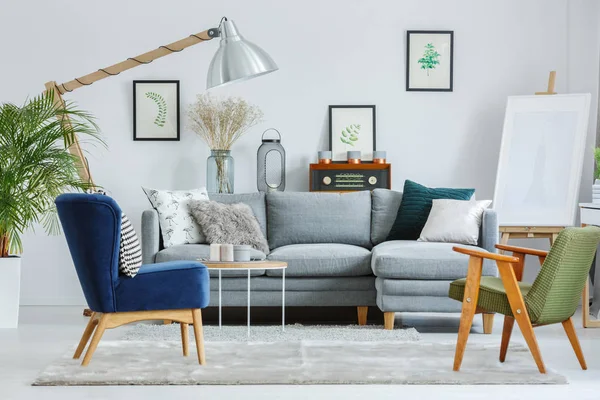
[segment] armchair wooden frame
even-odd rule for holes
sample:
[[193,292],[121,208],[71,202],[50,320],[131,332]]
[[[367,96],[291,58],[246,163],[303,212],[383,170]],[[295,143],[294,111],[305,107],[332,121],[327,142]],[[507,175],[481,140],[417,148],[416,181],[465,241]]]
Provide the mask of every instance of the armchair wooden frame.
[[99,313],[93,312],[73,357],[75,359],[79,359],[91,337],[91,341],[88,348],[81,365],[88,366],[95,351],[106,329],[115,328],[128,323],[149,320],[163,320],[168,319],[180,323],[181,331],[183,356],[188,356],[189,332],[188,330],[189,324],[193,324],[198,360],[200,365],[206,365],[205,355],[201,309],[178,309],[176,310],[141,311],[106,313]]
[[[522,295],[518,284],[522,279],[525,259],[526,255],[537,256],[541,266],[549,252],[520,247],[505,245],[495,245],[500,250],[513,252],[511,256],[458,247],[454,247],[453,250],[470,256],[464,294],[459,331],[453,367],[453,371],[459,371],[461,366],[474,314],[483,311],[477,307],[482,271],[483,260],[488,259],[496,261],[502,282],[505,288],[510,306],[514,317],[504,316],[504,323],[500,350],[499,361],[504,363],[515,320],[519,326],[540,373],[545,373],[546,371],[533,329],[536,325],[532,324]],[[581,347],[571,318],[562,322],[563,326],[582,369],[586,370],[587,368]]]

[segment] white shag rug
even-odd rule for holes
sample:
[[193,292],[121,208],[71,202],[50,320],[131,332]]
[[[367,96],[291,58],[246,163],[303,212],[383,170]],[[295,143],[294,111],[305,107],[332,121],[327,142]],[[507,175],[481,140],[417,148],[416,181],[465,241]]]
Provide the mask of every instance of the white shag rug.
[[[101,341],[89,367],[80,367],[80,360],[72,360],[73,349],[44,370],[33,384],[44,386],[90,385],[179,385],[316,384],[566,384],[566,378],[552,371],[544,375],[539,373],[527,348],[522,345],[510,346],[505,364],[498,363],[499,345],[468,344],[460,373],[452,371],[455,343],[425,343],[418,340],[418,333],[413,330],[386,331],[367,327],[314,327],[288,326],[284,334],[277,333],[276,327],[252,327],[252,335],[249,342],[244,327],[205,327],[207,365],[200,366],[197,360],[193,338],[190,334],[190,357],[183,357],[178,326],[139,325],[127,334],[127,340]],[[312,336],[318,334],[331,340],[310,340],[299,336]],[[133,340],[144,335],[146,340]],[[362,341],[352,340],[361,335]],[[388,334],[397,338],[378,336]]]
[[[263,325],[251,326],[249,338],[246,326],[226,326],[220,327],[212,325],[203,326],[205,342],[251,342],[256,341],[271,342],[311,340],[324,341],[330,340],[345,341],[417,341],[421,339],[419,332],[413,328],[388,330],[382,329],[381,325],[368,325],[364,326],[352,325],[312,325],[292,324],[286,326],[283,332],[280,325]],[[125,333],[121,340],[147,341],[179,341],[181,337],[179,324],[161,325],[143,323],[135,325]],[[190,326],[190,340],[194,341],[193,330]]]

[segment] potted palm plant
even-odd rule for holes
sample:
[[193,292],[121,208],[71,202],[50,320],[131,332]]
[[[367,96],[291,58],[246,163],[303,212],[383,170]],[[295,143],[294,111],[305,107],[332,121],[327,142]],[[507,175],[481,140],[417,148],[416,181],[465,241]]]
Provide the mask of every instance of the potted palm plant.
[[[58,195],[67,191],[84,191],[90,188],[91,184],[81,179],[78,174],[79,159],[70,153],[68,149],[78,135],[90,137],[96,142],[103,143],[99,136],[98,129],[91,115],[74,107],[70,102],[63,105],[59,102],[55,103],[53,92],[48,92],[26,102],[23,106],[7,103],[0,104],[0,328],[15,328],[18,321],[20,277],[22,245],[21,236],[25,231],[40,223],[48,234],[57,234],[61,229],[56,217],[54,201]],[[71,123],[63,122],[67,116]]]

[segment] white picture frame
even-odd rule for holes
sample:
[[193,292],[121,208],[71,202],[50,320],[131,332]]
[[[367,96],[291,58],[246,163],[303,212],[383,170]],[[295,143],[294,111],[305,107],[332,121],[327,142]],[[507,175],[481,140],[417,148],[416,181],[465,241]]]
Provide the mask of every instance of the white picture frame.
[[562,95],[513,96],[508,97],[498,164],[493,204],[493,208],[498,212],[499,226],[573,226],[576,220],[580,183],[586,149],[586,142],[591,98],[591,94],[567,94]]
[[361,161],[373,161],[373,153],[376,149],[376,105],[329,105],[329,133],[330,149],[332,152],[332,161],[343,162],[347,161],[347,151],[361,151]]
[[180,141],[180,105],[179,80],[135,80],[133,83],[133,141]]

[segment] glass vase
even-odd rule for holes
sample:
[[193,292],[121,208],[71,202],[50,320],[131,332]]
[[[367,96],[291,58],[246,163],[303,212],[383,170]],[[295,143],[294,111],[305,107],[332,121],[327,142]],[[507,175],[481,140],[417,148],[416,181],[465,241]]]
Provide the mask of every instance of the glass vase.
[[234,193],[234,161],[230,150],[211,150],[211,154],[207,160],[207,191],[210,193]]

